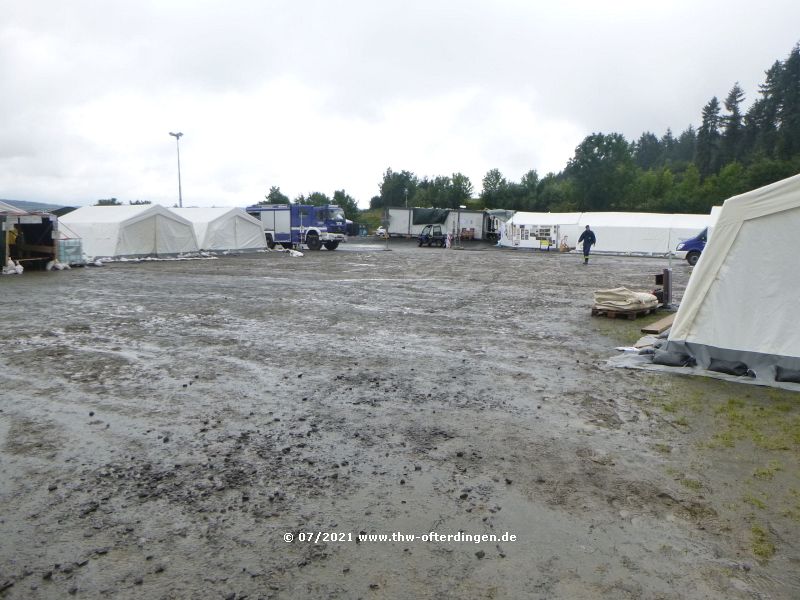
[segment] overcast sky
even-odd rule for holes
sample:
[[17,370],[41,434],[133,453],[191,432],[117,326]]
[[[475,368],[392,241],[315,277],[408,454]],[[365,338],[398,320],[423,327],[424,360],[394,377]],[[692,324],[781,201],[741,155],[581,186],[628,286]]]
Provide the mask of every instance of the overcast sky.
[[289,196],[343,189],[366,208],[387,169],[412,171],[420,177],[465,173],[479,194],[482,177],[493,167],[515,182],[533,168],[541,175],[562,170],[583,138],[593,132],[620,132],[633,141],[645,130],[661,136],[669,126],[675,134],[699,122],[702,106],[715,94],[722,100],[737,80],[751,103],[772,62],[785,59],[800,37],[800,1],[766,1],[528,0],[3,0],[0,4],[0,198],[80,205],[113,196],[124,202],[141,199],[172,206],[178,201],[176,140],[167,133],[181,131],[181,171],[184,206],[244,206],[260,201],[273,185]]

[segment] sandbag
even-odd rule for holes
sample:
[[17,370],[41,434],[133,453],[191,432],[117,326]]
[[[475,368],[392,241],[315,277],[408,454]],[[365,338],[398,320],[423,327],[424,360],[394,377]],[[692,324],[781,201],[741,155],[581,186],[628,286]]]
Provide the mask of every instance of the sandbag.
[[795,370],[777,366],[776,369],[775,381],[779,382],[783,382],[800,383],[800,370]]
[[659,349],[655,349],[653,356],[653,363],[666,366],[679,367],[693,366],[697,363],[691,355],[677,352],[671,352]]
[[754,376],[753,372],[749,370],[748,366],[744,363],[740,361],[730,361],[712,358],[709,365],[708,370],[736,376],[746,376],[744,375]]

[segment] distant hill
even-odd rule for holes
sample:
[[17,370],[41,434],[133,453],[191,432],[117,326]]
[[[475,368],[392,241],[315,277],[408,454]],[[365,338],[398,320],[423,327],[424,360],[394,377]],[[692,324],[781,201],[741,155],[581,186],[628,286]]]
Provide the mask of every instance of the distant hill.
[[26,211],[30,211],[53,212],[62,208],[64,208],[64,205],[58,205],[36,202],[4,199],[0,199],[0,201]]

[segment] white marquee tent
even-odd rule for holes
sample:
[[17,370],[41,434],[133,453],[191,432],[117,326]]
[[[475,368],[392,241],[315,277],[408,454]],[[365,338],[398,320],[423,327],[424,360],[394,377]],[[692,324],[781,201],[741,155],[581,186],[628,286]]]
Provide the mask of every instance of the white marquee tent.
[[547,213],[517,212],[500,227],[500,246],[527,248],[540,248],[542,239],[557,245],[564,241],[570,245],[574,246],[578,237],[577,233],[582,213]]
[[188,220],[159,205],[122,205],[120,206],[92,206],[79,208],[59,218],[69,229],[82,239],[83,251],[86,255],[96,258],[115,257],[168,256],[199,251],[192,223]]
[[217,251],[254,251],[266,248],[266,243],[262,223],[239,208],[173,208],[171,211],[192,222],[200,250]]
[[722,372],[750,370],[757,380],[770,384],[775,381],[800,383],[800,328],[797,324],[797,303],[800,296],[800,280],[796,253],[798,232],[800,228],[800,175],[727,199],[719,213],[712,236],[692,274],[670,333],[667,345],[667,352],[690,354],[696,361],[698,367]]
[[678,243],[700,233],[709,223],[709,215],[611,212],[565,213],[543,213],[517,212],[502,230],[500,245],[527,248],[541,248],[543,239],[548,240],[555,246],[565,241],[569,246],[576,247],[578,238],[588,224],[598,239],[592,251],[621,254],[666,255],[675,250]]
[[4,213],[19,214],[24,214],[24,211],[4,202],[0,201],[0,212]]

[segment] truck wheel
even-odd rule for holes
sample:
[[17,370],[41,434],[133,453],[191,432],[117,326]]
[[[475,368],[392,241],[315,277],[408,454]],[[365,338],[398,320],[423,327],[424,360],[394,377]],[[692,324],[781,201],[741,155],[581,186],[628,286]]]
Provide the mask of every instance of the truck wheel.
[[693,266],[696,265],[700,257],[701,252],[695,251],[691,251],[687,254],[686,259],[689,265]]
[[275,243],[270,235],[266,235],[266,243],[267,247],[271,250],[275,248],[276,247],[276,243]]
[[325,248],[329,251],[333,251],[337,249],[339,242],[337,241],[329,241],[324,243]]
[[320,250],[322,246],[322,242],[320,241],[319,236],[315,233],[310,233],[306,235],[306,244],[309,250],[316,251]]

